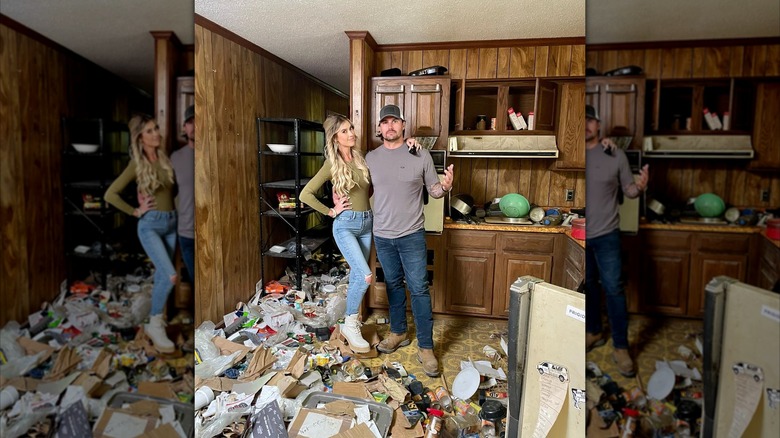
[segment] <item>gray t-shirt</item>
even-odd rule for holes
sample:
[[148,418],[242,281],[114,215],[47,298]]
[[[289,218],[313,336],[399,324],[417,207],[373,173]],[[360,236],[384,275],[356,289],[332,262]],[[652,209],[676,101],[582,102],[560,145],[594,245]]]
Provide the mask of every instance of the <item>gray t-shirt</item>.
[[374,189],[373,202],[374,219],[373,230],[375,235],[384,238],[400,238],[424,228],[422,190],[439,182],[430,153],[424,149],[419,150],[417,155],[410,154],[406,145],[390,150],[383,145],[367,154],[366,159],[369,168]]
[[627,197],[636,190],[628,190],[634,181],[627,158],[623,150],[618,149],[613,151],[613,155],[607,155],[599,144],[594,148],[586,150],[586,238],[595,238],[609,233],[619,228],[619,206],[617,198],[618,188],[622,187]]
[[191,239],[195,239],[194,224],[194,148],[187,146],[183,146],[171,155],[171,160],[175,175],[176,182],[178,186],[178,192],[176,204],[178,219],[178,231],[179,235]]

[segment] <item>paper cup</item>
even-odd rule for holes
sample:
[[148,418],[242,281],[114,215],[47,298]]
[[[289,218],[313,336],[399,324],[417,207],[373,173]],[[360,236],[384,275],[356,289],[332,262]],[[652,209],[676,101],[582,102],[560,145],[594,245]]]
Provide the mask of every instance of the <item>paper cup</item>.
[[14,404],[19,398],[19,394],[16,388],[8,384],[0,393],[0,411],[8,408]]
[[195,410],[199,410],[208,405],[214,400],[215,396],[213,390],[207,386],[203,386],[195,392]]

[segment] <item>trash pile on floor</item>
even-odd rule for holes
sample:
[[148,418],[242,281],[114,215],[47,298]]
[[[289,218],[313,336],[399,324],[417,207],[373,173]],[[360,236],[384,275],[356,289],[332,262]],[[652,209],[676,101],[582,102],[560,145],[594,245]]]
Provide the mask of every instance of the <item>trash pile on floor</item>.
[[506,356],[487,346],[485,352],[492,360],[467,360],[449,389],[444,378],[428,387],[405,369],[403,364],[387,360],[380,363],[376,346],[380,341],[376,323],[366,323],[361,326],[362,336],[373,346],[369,353],[354,353],[339,334],[346,307],[347,276],[343,269],[335,268],[322,275],[304,277],[301,292],[290,288],[285,278],[265,284],[266,294],[259,292],[247,303],[241,303],[218,324],[208,320],[195,329],[195,436],[203,438],[218,436],[275,437],[347,437],[351,438],[447,436],[454,437],[501,436],[506,420],[506,375],[500,366],[506,367]]
[[[57,300],[29,316],[25,325],[12,320],[1,329],[0,382],[2,386],[0,428],[2,437],[33,436],[57,436],[65,437],[94,436],[180,436],[185,438],[192,435],[193,354],[180,351],[170,355],[159,354],[143,331],[143,322],[151,307],[152,277],[148,270],[140,269],[132,275],[107,277],[105,290],[89,281],[74,283],[70,289],[63,283]],[[179,345],[187,345],[192,322],[180,321],[169,327],[168,334]]]
[[702,369],[702,348],[700,338],[690,335],[692,346],[680,345],[677,351],[680,359],[657,361],[655,370],[644,386],[638,373],[636,377],[636,385],[630,388],[622,388],[607,374],[603,373],[595,363],[587,362],[587,405],[589,410],[587,436],[601,438],[637,436],[642,437],[697,437],[701,429],[703,392],[702,376],[699,370]]

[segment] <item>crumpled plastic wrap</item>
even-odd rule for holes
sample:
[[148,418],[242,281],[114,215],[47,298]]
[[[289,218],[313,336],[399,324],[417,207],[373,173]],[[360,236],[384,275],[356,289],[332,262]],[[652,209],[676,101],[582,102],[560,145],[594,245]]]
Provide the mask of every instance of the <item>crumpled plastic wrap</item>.
[[9,321],[0,331],[0,343],[2,346],[3,352],[7,360],[18,358],[25,356],[26,352],[16,341],[22,334],[19,324],[15,321]]
[[197,377],[206,378],[218,376],[225,372],[229,368],[232,366],[235,360],[242,351],[237,351],[227,356],[220,356],[207,360],[195,365],[195,374]]
[[213,421],[204,422],[203,418],[198,415],[195,419],[195,438],[211,438],[221,433],[223,429],[232,423],[241,420],[242,414],[240,413],[223,413],[213,417]]
[[10,424],[8,422],[6,416],[0,417],[0,430],[2,430],[2,437],[15,438],[26,435],[28,430],[34,425],[44,419],[48,414],[48,412],[40,411],[42,412],[33,412],[22,416],[16,421]]
[[214,344],[212,340],[215,335],[215,324],[211,321],[204,321],[199,327],[195,329],[195,347],[199,355],[201,360],[205,362],[216,358],[221,355],[219,348]]
[[7,363],[0,365],[0,374],[3,378],[8,379],[25,375],[34,368],[39,360],[45,352],[42,351],[34,355],[18,357],[10,360]]

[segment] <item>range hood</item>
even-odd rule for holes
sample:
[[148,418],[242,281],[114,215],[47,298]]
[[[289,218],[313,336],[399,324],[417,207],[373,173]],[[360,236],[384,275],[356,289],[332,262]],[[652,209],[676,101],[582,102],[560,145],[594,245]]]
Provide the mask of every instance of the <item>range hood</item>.
[[449,137],[448,148],[448,155],[453,157],[474,158],[557,158],[559,153],[554,135],[521,135],[503,136],[499,135],[479,136],[468,136],[458,135]]
[[659,158],[702,158],[725,159],[751,159],[754,155],[750,135],[680,135],[678,136],[649,136],[644,138],[643,151],[643,156]]

